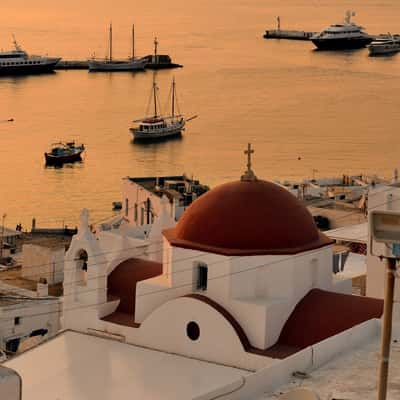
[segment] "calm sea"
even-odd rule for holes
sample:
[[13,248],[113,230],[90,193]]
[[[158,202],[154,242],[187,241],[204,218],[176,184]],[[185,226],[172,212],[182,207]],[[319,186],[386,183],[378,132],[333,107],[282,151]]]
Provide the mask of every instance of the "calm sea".
[[[107,27],[112,20],[114,31],[114,56],[125,57],[130,54],[130,25],[135,22],[137,54],[150,54],[154,35],[158,36],[160,52],[172,55],[175,61],[184,64],[184,69],[163,71],[157,74],[162,105],[166,102],[172,77],[176,78],[180,105],[186,115],[198,114],[199,118],[190,122],[182,140],[142,146],[132,143],[129,131],[130,120],[144,116],[153,77],[152,73],[90,74],[86,71],[62,71],[49,75],[0,79],[0,119],[15,118],[14,123],[0,123],[0,213],[7,213],[7,224],[21,223],[27,228],[34,215],[39,226],[74,225],[82,207],[90,208],[93,221],[112,215],[110,202],[120,200],[121,177],[188,173],[211,185],[238,178],[245,168],[244,148],[249,141],[255,146],[254,169],[258,176],[266,179],[299,178],[311,175],[314,168],[319,176],[349,173],[373,173],[390,176],[394,167],[399,165],[400,136],[400,55],[382,58],[369,58],[367,50],[337,53],[316,52],[310,42],[268,41],[261,37],[265,29],[275,27],[277,14],[281,17],[282,28],[319,30],[334,22],[340,21],[349,5],[358,13],[355,19],[371,33],[400,32],[400,3],[395,0],[286,0],[206,0],[188,1],[88,0],[57,3],[52,0],[2,0],[0,8],[0,48],[10,49],[12,32],[28,52],[61,56],[67,59],[88,58],[94,53],[101,57],[107,52]],[[51,143],[61,139],[76,139],[88,146],[84,163],[57,169],[44,167],[44,152]]]

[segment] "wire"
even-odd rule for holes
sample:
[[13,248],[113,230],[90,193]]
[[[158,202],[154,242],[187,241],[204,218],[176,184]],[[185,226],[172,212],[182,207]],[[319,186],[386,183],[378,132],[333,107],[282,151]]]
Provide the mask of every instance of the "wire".
[[[124,249],[119,249],[111,251],[106,251],[98,253],[91,255],[91,257],[96,257],[113,253],[117,252],[128,251],[134,249],[138,249],[138,246],[131,246],[133,247],[128,247]],[[352,215],[360,215],[360,211],[354,211],[356,212],[351,212],[345,215],[332,219],[331,220],[335,222],[345,219]],[[386,201],[375,206],[370,208],[368,211],[373,210],[384,205],[398,201],[400,201],[400,198],[394,200]],[[40,264],[33,266],[28,267],[30,268],[40,268],[46,266],[50,266],[54,264],[54,262],[49,262],[51,263],[46,263]],[[160,244],[164,241],[160,240],[155,242],[148,242],[149,246]],[[64,262],[74,261],[78,261],[80,259],[75,258],[67,260],[64,260]],[[385,190],[378,193],[383,193],[391,190],[395,187],[391,187]],[[157,251],[148,253],[146,254],[155,254],[163,251],[162,249]],[[36,276],[39,274],[34,274],[30,276]],[[363,239],[362,237],[357,239]],[[104,232],[109,232],[107,231],[101,231]],[[30,275],[25,275],[28,276]]]
[[[286,258],[278,260],[275,262],[270,262],[266,264],[262,264],[252,268],[227,274],[208,279],[210,280],[217,279],[231,275],[235,275],[238,273],[242,273],[250,271],[261,267],[275,264],[281,262],[283,262],[289,259],[294,259],[299,257],[299,255],[293,255]],[[163,291],[172,290],[193,285],[192,280],[190,283],[182,285],[175,286],[172,288],[167,288],[139,295],[137,297],[159,293]],[[192,266],[191,268],[178,271],[171,272],[166,275],[173,275],[173,274],[186,272],[192,270]],[[223,260],[209,264],[207,265],[214,265],[220,263],[225,262],[235,257],[224,258]],[[95,279],[104,278],[109,275],[101,275],[103,276],[98,276],[88,279]],[[372,208],[373,209],[389,203],[389,202],[378,204],[378,205]],[[93,265],[93,267],[105,263],[109,263],[108,260],[103,263],[98,263]],[[197,254],[196,256],[187,257],[187,259],[199,258]],[[317,249],[315,252],[307,253],[310,254],[317,253],[321,249]],[[97,291],[98,288],[86,291],[88,292],[93,291]],[[363,237],[355,238],[355,240],[359,239],[363,239]],[[186,259],[176,260],[179,262],[183,261]],[[123,260],[128,260],[128,258],[123,257]],[[391,200],[390,203],[391,203],[397,200]],[[75,282],[82,282],[82,280]],[[76,284],[72,282],[69,284]],[[394,189],[391,187],[389,190]]]
[[[281,263],[290,260],[296,259],[302,257],[303,253],[301,254],[291,255],[282,259],[282,258],[275,261],[270,261],[264,264],[260,264],[243,270],[231,272],[213,277],[208,279],[208,281],[213,281],[217,279],[221,279],[230,276],[234,276],[242,273],[246,273],[260,268],[267,267]],[[180,289],[187,287],[193,288],[193,281],[179,285],[175,285],[174,287],[166,288],[145,293],[136,295],[136,298],[147,296],[173,290]],[[234,256],[219,261],[207,264],[208,266],[212,266],[224,262],[236,257]],[[91,307],[103,305],[109,303],[107,302],[95,303],[88,305],[82,305],[83,308]],[[191,271],[193,267],[183,270],[170,272],[170,273],[166,275],[173,275],[179,273]],[[42,312],[44,313],[30,314],[29,317],[45,315],[51,314],[56,312]],[[91,292],[100,290],[106,290],[106,288],[102,287],[101,288],[91,289],[87,291],[82,291],[79,293]],[[307,253],[307,255],[311,255],[319,253],[322,250],[319,248]],[[63,309],[63,312],[72,310],[73,309],[79,309],[79,306],[69,309],[67,308]],[[101,276],[97,276],[96,279],[103,278],[107,277],[109,275],[105,275]],[[71,294],[70,296],[75,295]]]

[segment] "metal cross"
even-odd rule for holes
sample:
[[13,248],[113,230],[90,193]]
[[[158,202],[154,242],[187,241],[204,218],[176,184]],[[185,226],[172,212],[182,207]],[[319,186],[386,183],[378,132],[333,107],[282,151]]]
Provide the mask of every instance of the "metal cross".
[[248,158],[247,165],[247,170],[243,176],[242,174],[241,180],[244,181],[256,181],[257,179],[254,173],[251,168],[252,164],[251,156],[254,152],[255,151],[251,148],[251,144],[249,142],[247,150],[244,151],[244,154],[246,154]]
[[250,171],[251,171],[251,154],[255,153],[253,149],[251,149],[251,145],[252,144],[248,143],[248,147],[247,150],[244,151],[244,154],[246,154],[248,158],[247,166],[247,170]]

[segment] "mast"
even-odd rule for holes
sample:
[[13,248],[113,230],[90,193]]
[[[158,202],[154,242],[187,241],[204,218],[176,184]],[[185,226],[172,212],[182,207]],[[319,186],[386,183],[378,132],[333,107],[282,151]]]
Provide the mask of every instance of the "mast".
[[158,63],[157,56],[157,50],[158,44],[157,37],[155,37],[154,40],[154,62],[157,63]]
[[175,109],[174,111],[175,95],[175,79],[173,76],[172,87],[172,118],[174,117],[174,113]]
[[112,23],[110,23],[109,34],[109,60],[111,63],[112,59]]
[[157,86],[154,78],[153,83],[153,91],[154,107],[154,116],[156,119],[157,115],[157,94],[156,96]]
[[134,60],[135,56],[135,32],[134,23],[132,26],[132,60]]

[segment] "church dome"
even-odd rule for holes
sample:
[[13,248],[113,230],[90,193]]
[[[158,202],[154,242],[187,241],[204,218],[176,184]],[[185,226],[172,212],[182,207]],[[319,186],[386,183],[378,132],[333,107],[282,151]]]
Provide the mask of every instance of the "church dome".
[[331,240],[318,230],[311,215],[305,206],[287,190],[276,184],[258,179],[245,179],[220,185],[198,198],[184,213],[175,228],[164,231],[164,235],[173,246],[232,256],[275,254],[294,254],[318,248],[332,244]]

